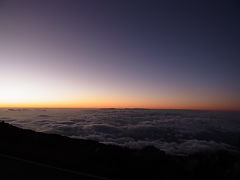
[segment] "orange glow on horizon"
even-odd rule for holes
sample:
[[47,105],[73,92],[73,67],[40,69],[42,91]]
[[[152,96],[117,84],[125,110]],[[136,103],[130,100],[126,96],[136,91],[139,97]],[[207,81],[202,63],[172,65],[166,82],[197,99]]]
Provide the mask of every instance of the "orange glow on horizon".
[[236,98],[229,96],[214,95],[210,94],[206,95],[186,93],[176,92],[167,92],[158,93],[131,91],[127,92],[116,92],[113,90],[102,90],[96,91],[94,87],[78,88],[72,88],[68,87],[64,89],[60,86],[53,86],[50,84],[43,85],[25,81],[12,84],[5,82],[5,86],[0,87],[0,108],[137,108],[160,109],[183,109],[216,110],[240,110],[240,101]]
[[238,111],[240,110],[239,106],[235,105],[233,105],[225,104],[225,106],[221,104],[210,104],[212,105],[206,104],[202,104],[190,105],[186,103],[182,102],[182,103],[178,102],[172,103],[174,102],[148,102],[140,101],[114,100],[108,99],[102,100],[98,99],[94,100],[91,100],[87,99],[89,100],[75,101],[67,101],[67,100],[43,102],[10,102],[12,103],[2,102],[0,104],[0,108],[137,108],[158,109],[182,109],[203,110],[234,110]]

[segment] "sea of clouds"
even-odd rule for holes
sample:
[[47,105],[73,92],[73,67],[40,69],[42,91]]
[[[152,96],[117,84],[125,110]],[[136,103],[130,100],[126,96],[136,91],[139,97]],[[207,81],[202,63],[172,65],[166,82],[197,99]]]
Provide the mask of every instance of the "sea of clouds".
[[66,136],[77,138],[96,140],[103,143],[130,147],[131,148],[141,148],[150,145],[154,146],[170,154],[187,154],[202,151],[211,151],[223,149],[238,151],[240,146],[240,112],[208,111],[178,110],[162,110],[140,109],[0,109],[0,121],[4,121],[16,126],[41,132],[60,134]]

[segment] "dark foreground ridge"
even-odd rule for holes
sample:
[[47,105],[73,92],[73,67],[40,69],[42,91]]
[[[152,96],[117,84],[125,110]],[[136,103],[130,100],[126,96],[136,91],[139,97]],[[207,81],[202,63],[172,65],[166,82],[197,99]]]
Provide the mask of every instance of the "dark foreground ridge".
[[11,177],[20,178],[42,179],[46,178],[69,179],[87,179],[91,180],[96,179],[179,179],[183,178],[186,179],[240,179],[240,154],[236,153],[224,151],[199,153],[187,156],[177,156],[167,155],[163,152],[153,147],[147,147],[141,150],[133,150],[112,145],[106,145],[94,141],[74,139],[58,135],[46,134],[18,128],[3,122],[0,122],[0,177],[6,179]]

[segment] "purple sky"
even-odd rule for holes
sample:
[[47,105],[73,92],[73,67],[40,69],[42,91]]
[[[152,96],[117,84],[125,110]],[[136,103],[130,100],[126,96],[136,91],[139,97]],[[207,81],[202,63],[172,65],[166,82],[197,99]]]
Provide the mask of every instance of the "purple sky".
[[0,107],[11,106],[81,107],[138,107],[161,108],[231,109],[240,109],[240,63],[239,59],[240,55],[239,41],[240,39],[239,6],[236,1],[220,1],[216,3],[209,1],[194,2],[190,1],[144,1],[121,1],[117,2],[107,1],[75,1],[71,0],[29,1],[25,0],[21,1],[3,0],[0,4],[0,93]]

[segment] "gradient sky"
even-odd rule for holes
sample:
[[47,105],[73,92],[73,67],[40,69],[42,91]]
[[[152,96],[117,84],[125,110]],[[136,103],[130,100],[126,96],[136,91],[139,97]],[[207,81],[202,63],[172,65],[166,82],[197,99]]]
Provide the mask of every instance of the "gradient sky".
[[126,107],[190,109],[213,109],[240,110],[240,14],[238,1],[192,1],[169,0],[163,1],[148,1],[66,0],[0,0],[0,107]]

